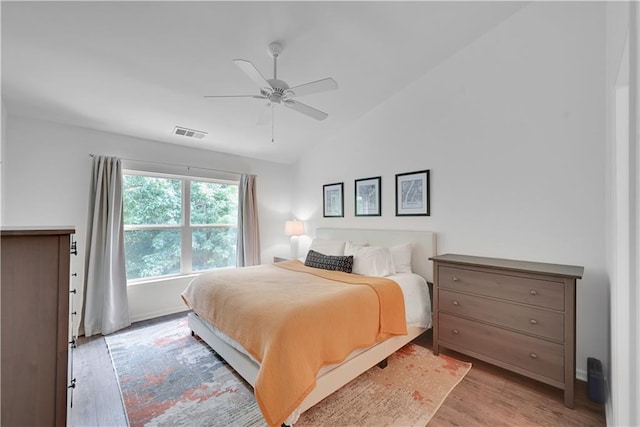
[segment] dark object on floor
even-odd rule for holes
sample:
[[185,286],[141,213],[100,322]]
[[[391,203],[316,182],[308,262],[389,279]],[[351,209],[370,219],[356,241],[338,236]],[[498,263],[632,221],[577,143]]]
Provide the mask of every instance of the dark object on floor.
[[593,358],[588,358],[588,397],[593,401],[601,404],[605,403],[605,394],[604,379],[601,362],[597,359]]

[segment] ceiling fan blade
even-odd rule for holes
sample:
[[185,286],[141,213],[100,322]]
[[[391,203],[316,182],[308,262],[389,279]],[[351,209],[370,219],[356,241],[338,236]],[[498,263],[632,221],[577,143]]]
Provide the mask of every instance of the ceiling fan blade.
[[263,88],[267,88],[271,89],[271,85],[267,81],[254,65],[249,61],[240,59],[236,59],[232,61],[261,89]]
[[323,120],[327,118],[328,114],[300,102],[290,99],[283,102],[283,105],[294,110],[313,118],[317,120]]
[[245,98],[249,97],[250,98],[263,99],[267,99],[266,97],[257,95],[205,95],[204,98]]
[[337,82],[332,78],[326,78],[324,79],[300,85],[289,89],[288,92],[291,93],[290,97],[296,97],[325,91],[334,90],[338,88]]

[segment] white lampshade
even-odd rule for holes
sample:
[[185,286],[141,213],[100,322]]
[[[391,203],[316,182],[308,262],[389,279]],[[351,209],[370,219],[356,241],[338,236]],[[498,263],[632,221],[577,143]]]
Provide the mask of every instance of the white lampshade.
[[299,236],[304,234],[304,222],[295,220],[290,220],[292,221],[286,221],[285,224],[285,234],[288,236]]

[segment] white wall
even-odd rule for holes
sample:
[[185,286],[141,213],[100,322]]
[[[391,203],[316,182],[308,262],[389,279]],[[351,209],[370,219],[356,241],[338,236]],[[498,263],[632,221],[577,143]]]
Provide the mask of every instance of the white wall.
[[[75,225],[80,255],[75,259],[73,269],[79,273],[75,283],[80,289],[84,275],[84,258],[89,186],[92,160],[88,154],[105,154],[125,158],[247,173],[257,174],[259,221],[261,236],[261,254],[263,262],[270,262],[275,255],[289,252],[288,238],[284,235],[284,221],[290,217],[290,166],[202,150],[183,147],[91,130],[12,116],[9,111],[4,162],[6,185],[2,196],[5,207],[4,225]],[[187,284],[184,279],[129,287],[131,320],[139,320],[186,309],[179,295]]]
[[4,224],[3,223],[3,217],[4,207],[3,198],[5,181],[4,176],[4,170],[3,163],[6,141],[6,133],[7,111],[3,101],[0,101],[1,120],[0,127],[0,225]]
[[[585,379],[587,356],[607,360],[607,280],[604,247],[605,220],[604,201],[604,70],[605,10],[603,3],[560,3],[544,2],[531,4],[465,48],[370,113],[338,137],[309,152],[297,162],[298,184],[294,200],[294,214],[307,222],[310,235],[317,226],[436,230],[439,251],[585,266],[584,278],[577,283],[577,359],[578,377]],[[431,172],[431,217],[395,218],[394,174],[430,168]],[[382,217],[354,218],[353,179],[382,175]],[[345,219],[322,218],[322,184],[345,182]]]

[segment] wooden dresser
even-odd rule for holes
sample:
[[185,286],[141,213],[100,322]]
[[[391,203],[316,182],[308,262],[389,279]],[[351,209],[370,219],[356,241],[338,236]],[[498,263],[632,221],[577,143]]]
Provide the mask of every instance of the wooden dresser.
[[582,277],[583,267],[510,260],[449,254],[429,258],[434,261],[434,286],[433,351],[437,355],[441,348],[445,347],[563,389],[565,407],[574,408],[575,354],[575,318],[576,280]]
[[55,228],[3,228],[1,232],[1,398],[1,426],[65,426],[67,422],[67,402],[69,333],[70,237],[76,231],[71,227]]

